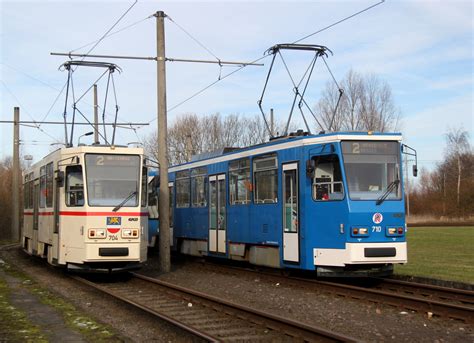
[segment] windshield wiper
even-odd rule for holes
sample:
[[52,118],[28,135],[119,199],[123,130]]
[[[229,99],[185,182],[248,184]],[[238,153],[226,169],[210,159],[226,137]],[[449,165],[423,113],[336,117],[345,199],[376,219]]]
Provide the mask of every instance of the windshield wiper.
[[122,207],[123,207],[125,203],[138,193],[136,189],[135,191],[133,191],[118,205],[111,211],[115,212],[117,211]]
[[396,179],[390,183],[387,187],[385,192],[377,199],[376,204],[377,205],[378,205],[382,204],[391,192],[399,185],[400,181],[399,179]]

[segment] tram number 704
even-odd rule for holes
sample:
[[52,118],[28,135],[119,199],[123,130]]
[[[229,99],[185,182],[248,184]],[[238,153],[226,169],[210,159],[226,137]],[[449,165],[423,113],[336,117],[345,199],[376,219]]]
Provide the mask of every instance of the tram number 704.
[[109,234],[108,239],[113,241],[118,240],[118,236],[116,235],[110,235]]

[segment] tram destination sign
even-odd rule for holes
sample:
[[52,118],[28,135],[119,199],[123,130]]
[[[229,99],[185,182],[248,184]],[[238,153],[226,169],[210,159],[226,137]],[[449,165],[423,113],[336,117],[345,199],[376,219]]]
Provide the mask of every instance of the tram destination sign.
[[398,142],[386,142],[376,141],[378,142],[370,141],[347,141],[342,143],[342,150],[344,154],[356,154],[379,155],[386,155],[397,154],[398,148]]
[[101,154],[87,154],[86,156],[87,162],[95,166],[137,166],[139,161],[139,157],[135,155],[131,155]]

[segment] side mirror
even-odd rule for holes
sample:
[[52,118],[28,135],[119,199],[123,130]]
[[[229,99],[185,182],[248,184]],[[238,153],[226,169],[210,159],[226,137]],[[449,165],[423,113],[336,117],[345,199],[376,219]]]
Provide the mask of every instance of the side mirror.
[[64,171],[58,171],[56,178],[57,186],[59,187],[63,187],[64,185],[64,179],[65,179],[64,175]]
[[413,176],[416,177],[417,177],[418,171],[416,163],[414,166],[413,164]]
[[307,177],[313,178],[315,170],[315,166],[316,164],[314,160],[312,159],[306,161],[306,173]]
[[157,175],[153,178],[152,183],[152,188],[155,189],[159,188],[160,184],[160,180],[159,175]]

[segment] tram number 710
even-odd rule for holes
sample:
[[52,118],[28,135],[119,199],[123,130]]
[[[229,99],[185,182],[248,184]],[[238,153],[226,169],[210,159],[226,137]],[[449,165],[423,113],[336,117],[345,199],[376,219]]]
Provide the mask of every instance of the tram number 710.
[[380,226],[372,226],[372,232],[380,232],[382,231],[382,227]]

